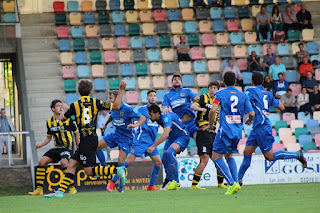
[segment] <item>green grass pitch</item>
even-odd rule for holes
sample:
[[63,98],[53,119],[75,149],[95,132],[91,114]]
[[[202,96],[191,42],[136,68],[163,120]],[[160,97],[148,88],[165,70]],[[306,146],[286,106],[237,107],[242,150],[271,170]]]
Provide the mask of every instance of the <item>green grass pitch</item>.
[[306,183],[304,184],[285,184],[263,185],[251,185],[243,186],[240,192],[236,195],[224,195],[226,189],[219,189],[216,187],[210,187],[205,190],[200,191],[196,191],[184,188],[177,191],[160,191],[156,192],[138,191],[127,191],[122,194],[115,192],[111,194],[106,192],[84,193],[73,195],[66,194],[63,199],[53,198],[45,198],[42,196],[12,196],[0,197],[0,213],[23,212],[52,212],[56,213],[65,212],[109,212],[159,212],[163,213],[170,212],[234,212],[258,213],[265,212],[269,213],[296,212],[306,213],[309,212],[320,212],[320,183]]

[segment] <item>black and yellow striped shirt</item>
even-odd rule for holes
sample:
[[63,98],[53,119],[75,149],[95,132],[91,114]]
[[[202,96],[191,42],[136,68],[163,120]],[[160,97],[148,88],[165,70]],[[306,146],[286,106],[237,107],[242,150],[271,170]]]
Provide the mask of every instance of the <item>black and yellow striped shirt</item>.
[[77,134],[78,130],[76,124],[71,118],[63,122],[60,120],[57,121],[54,116],[47,120],[47,136],[51,137],[53,135],[55,144],[54,148],[66,148],[70,150],[73,150],[73,143],[72,132]]
[[[200,127],[209,123],[209,113],[212,107],[213,99],[210,95],[209,92],[208,94],[204,94],[200,96],[200,97],[195,103],[198,107],[205,108],[208,110],[205,112],[198,111],[197,113],[196,122],[197,126]],[[215,128],[217,123],[217,122],[219,119],[219,112],[217,111],[213,125]]]
[[67,119],[71,117],[73,115],[75,115],[77,125],[80,131],[80,138],[96,134],[96,130],[97,116],[99,111],[102,110],[112,110],[113,103],[104,102],[100,100],[92,98],[89,97],[91,96],[82,96],[79,100],[71,104],[68,110],[64,115],[64,118]]

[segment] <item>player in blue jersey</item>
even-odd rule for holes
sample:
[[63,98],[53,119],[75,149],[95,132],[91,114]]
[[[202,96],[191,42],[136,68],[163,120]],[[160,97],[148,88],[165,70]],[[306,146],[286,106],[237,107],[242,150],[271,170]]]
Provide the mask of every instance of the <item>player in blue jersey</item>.
[[[246,93],[251,103],[256,115],[253,121],[253,129],[250,133],[248,138],[246,144],[243,161],[239,170],[238,177],[240,185],[242,185],[242,180],[244,175],[246,171],[250,166],[252,154],[256,149],[259,146],[261,150],[264,155],[266,160],[271,161],[275,161],[281,159],[298,159],[306,169],[307,163],[305,159],[301,150],[297,152],[289,152],[282,150],[277,151],[273,153],[272,147],[274,142],[274,138],[272,135],[272,126],[270,121],[268,118],[270,105],[278,108],[282,111],[284,110],[284,106],[269,92],[264,89],[262,85],[263,81],[263,75],[259,72],[254,72],[252,78],[252,84],[255,86],[247,89]],[[249,122],[246,123],[250,124]]]
[[163,163],[166,173],[166,179],[172,182],[165,189],[172,190],[176,190],[180,187],[178,172],[178,163],[176,158],[176,154],[185,150],[189,142],[190,138],[190,134],[187,130],[184,124],[175,113],[171,112],[167,114],[162,113],[159,106],[155,105],[148,106],[149,119],[153,122],[157,121],[156,122],[164,128],[163,133],[158,140],[156,140],[154,144],[148,148],[147,153],[153,153],[157,146],[166,140],[164,148],[164,153],[168,154],[168,159],[169,159],[167,163]]
[[141,126],[137,128],[131,149],[130,153],[129,153],[125,163],[126,169],[130,165],[135,161],[136,157],[140,157],[144,154],[146,156],[150,156],[150,157],[154,163],[154,166],[150,176],[150,181],[148,186],[147,191],[158,191],[154,186],[156,180],[160,171],[162,163],[158,149],[156,147],[152,153],[148,153],[147,150],[151,145],[153,145],[157,137],[159,125],[157,122],[152,122],[149,118],[148,111],[148,107],[153,104],[156,104],[157,100],[157,95],[156,90],[152,89],[147,92],[147,98],[148,104],[139,108],[138,110],[141,114],[147,118],[147,121]]
[[[214,130],[215,113],[220,105],[220,117],[219,121],[220,125],[217,134],[213,143],[213,149],[212,159],[219,171],[224,177],[228,181],[229,187],[226,193],[227,195],[236,193],[241,189],[238,180],[237,166],[235,160],[232,156],[233,152],[237,152],[237,145],[242,136],[242,128],[243,116],[248,113],[250,118],[246,121],[251,123],[255,115],[248,98],[245,93],[241,92],[234,87],[237,78],[233,72],[226,72],[224,76],[224,81],[226,88],[216,92],[209,115],[209,122],[207,130]],[[222,160],[224,156],[228,165]]]
[[[111,148],[118,147],[119,149],[118,166],[125,166],[125,160],[130,151],[134,136],[134,128],[142,125],[146,121],[146,117],[139,112],[132,106],[122,103],[119,110],[111,111],[111,115],[105,125],[105,127],[112,121],[116,131],[104,136],[103,138],[99,140],[99,144],[98,149],[101,149],[109,147]],[[119,177],[118,175],[114,175],[112,179],[107,186],[107,191],[112,192],[114,186]],[[116,99],[118,95],[118,91],[109,91],[109,102],[113,103]],[[123,193],[124,189],[123,184],[120,180],[118,191]],[[138,119],[138,122],[134,123],[134,119]]]

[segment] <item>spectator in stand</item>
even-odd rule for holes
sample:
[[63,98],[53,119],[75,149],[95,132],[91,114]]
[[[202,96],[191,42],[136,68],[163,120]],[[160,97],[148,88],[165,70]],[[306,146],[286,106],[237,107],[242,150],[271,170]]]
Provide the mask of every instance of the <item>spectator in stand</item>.
[[[9,135],[0,135],[0,166],[1,168],[2,151],[3,153],[4,143],[6,144],[6,145],[8,156],[10,152],[11,159],[10,157],[9,161],[10,159],[10,165],[13,166],[15,165],[13,161],[12,150],[12,138],[11,134]],[[1,108],[0,113],[0,132],[8,132],[15,131],[15,130],[9,116],[8,118],[6,115],[6,110],[3,108]]]
[[205,0],[193,0],[193,6],[195,11],[197,7],[198,8],[206,8],[207,6],[207,4],[203,1]]
[[277,56],[274,52],[273,54],[271,48],[267,48],[267,54],[264,56],[263,61],[263,71],[269,71],[269,68],[273,63],[274,65],[275,59]]
[[185,42],[185,36],[183,35],[181,36],[180,37],[180,43],[176,45],[178,58],[178,61],[190,61],[189,50],[190,50],[189,45],[189,44]]
[[243,86],[243,81],[241,73],[238,67],[233,64],[233,60],[232,59],[228,59],[228,65],[223,69],[222,78],[223,78],[225,73],[231,71],[229,72],[234,72],[236,76],[237,82],[242,88]]
[[313,111],[320,111],[320,94],[319,90],[318,85],[314,85],[313,87],[313,91],[311,92],[309,97],[310,103],[312,110]]
[[295,113],[296,117],[297,115],[298,110],[295,103],[295,98],[293,94],[292,95],[292,91],[289,87],[289,89],[287,89],[286,93],[281,96],[280,101],[283,104],[285,108],[286,109],[282,112],[284,113],[286,112],[290,112]]
[[247,71],[250,72],[256,71],[260,71],[261,67],[260,69],[260,57],[256,55],[256,53],[257,52],[253,51],[250,53],[252,54],[247,57],[247,65],[248,63]]
[[313,78],[313,76],[312,72],[307,72],[307,77],[304,81],[303,79],[302,86],[307,88],[307,90],[309,93],[313,92],[313,88],[315,84],[316,85],[318,84],[316,79]]
[[280,13],[279,9],[277,5],[276,5],[274,6],[273,7],[273,8],[271,16],[271,20],[272,30],[275,31],[277,30],[282,31],[283,29],[282,21],[282,17]]
[[289,30],[298,30],[299,28],[295,13],[291,8],[292,7],[288,6],[286,7],[286,11],[282,13],[282,18],[284,25],[284,30],[287,36],[288,29]]
[[309,94],[307,93],[307,89],[304,87],[302,87],[301,92],[298,96],[297,99],[297,107],[299,108],[299,112],[305,112],[305,115],[309,115],[307,114],[311,113],[311,107],[309,101]]
[[304,50],[304,45],[303,43],[299,43],[299,50],[296,54],[298,66],[299,67],[302,63],[304,57],[307,56],[309,60],[310,57],[308,52]]
[[307,29],[313,29],[313,26],[311,22],[312,17],[310,12],[307,9],[306,11],[306,6],[305,4],[301,4],[301,9],[297,14],[296,16],[298,21],[300,30]]
[[283,73],[284,79],[286,79],[286,75],[287,75],[285,66],[284,65],[280,63],[280,58],[278,57],[275,58],[275,63],[270,66],[269,71],[269,76],[271,80],[276,81],[274,80],[279,80],[278,77],[278,75],[279,73]]
[[[97,127],[98,129],[102,129],[102,133],[104,133],[105,129],[104,126],[110,116],[110,113],[107,113],[109,112],[105,110],[101,110],[98,115]],[[111,121],[107,126],[107,128],[113,128],[113,125]]]
[[260,39],[260,33],[262,38],[262,39],[266,40],[270,40],[271,36],[272,28],[270,22],[271,15],[270,14],[266,12],[266,8],[264,5],[260,7],[262,8],[261,9],[259,13],[258,13],[256,17],[257,29],[257,33]]
[[267,91],[271,91],[273,89],[273,85],[271,81],[269,76],[267,74],[264,78],[264,81],[262,85]]
[[303,59],[303,63],[301,64],[299,68],[300,78],[300,83],[301,85],[303,81],[307,79],[307,72],[312,72],[312,74],[314,70],[312,64],[308,62],[308,58],[306,55]]
[[275,81],[274,84],[274,88],[276,93],[275,94],[277,99],[280,99],[282,95],[286,93],[287,89],[289,88],[288,83],[285,79],[284,81],[283,75],[284,74],[280,73],[278,75],[279,80]]

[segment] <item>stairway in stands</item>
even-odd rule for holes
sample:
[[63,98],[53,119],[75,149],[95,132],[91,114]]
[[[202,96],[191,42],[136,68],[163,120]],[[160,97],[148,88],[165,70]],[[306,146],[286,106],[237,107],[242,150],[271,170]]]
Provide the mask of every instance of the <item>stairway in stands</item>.
[[[46,121],[52,114],[50,107],[51,101],[54,99],[65,99],[65,94],[63,88],[63,80],[59,74],[58,51],[55,44],[57,42],[55,34],[54,13],[45,13],[43,14],[21,15],[20,14],[22,38],[22,44],[25,68],[26,83],[30,116],[31,128],[35,132],[36,143],[41,143],[46,137]],[[46,150],[53,147],[53,142],[38,150],[38,157],[42,156]]]

